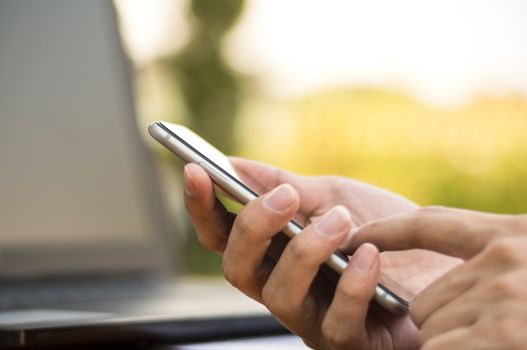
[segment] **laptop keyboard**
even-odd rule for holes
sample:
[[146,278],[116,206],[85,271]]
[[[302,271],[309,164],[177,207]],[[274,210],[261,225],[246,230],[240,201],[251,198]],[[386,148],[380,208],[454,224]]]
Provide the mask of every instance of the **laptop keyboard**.
[[120,299],[133,298],[158,294],[162,294],[163,289],[161,283],[143,279],[128,279],[95,280],[69,281],[47,281],[39,283],[18,283],[14,284],[10,283],[0,285],[0,310],[5,310],[34,307],[43,305],[50,306],[54,304],[65,304],[83,301],[96,301],[114,299]]

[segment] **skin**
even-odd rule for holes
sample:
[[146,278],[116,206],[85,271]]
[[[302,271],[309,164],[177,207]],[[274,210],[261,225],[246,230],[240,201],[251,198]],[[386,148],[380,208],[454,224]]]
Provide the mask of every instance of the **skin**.
[[428,207],[370,222],[355,230],[350,240],[345,243],[343,249],[351,251],[365,242],[372,242],[381,249],[399,250],[419,247],[462,258],[465,262],[444,275],[421,292],[411,305],[411,318],[420,329],[419,340],[424,350],[447,349],[526,349],[527,339],[527,215],[496,215],[465,210],[436,207]]
[[[237,216],[228,212],[215,197],[212,183],[207,174],[198,165],[190,164],[185,167],[185,203],[200,241],[207,249],[222,255],[224,275],[230,283],[247,295],[265,305],[278,320],[303,339],[306,344],[317,349],[417,349],[417,329],[408,316],[394,317],[370,301],[379,278],[379,267],[414,293],[418,293],[433,280],[456,264],[457,260],[435,253],[417,249],[380,255],[376,247],[366,242],[357,248],[347,268],[336,285],[323,275],[318,273],[320,265],[347,239],[351,228],[369,221],[417,208],[415,204],[395,194],[351,180],[337,177],[306,177],[293,174],[255,162],[233,158],[231,162],[244,182],[263,195],[245,206]],[[276,253],[276,244],[279,240],[279,232],[292,217],[306,228],[288,243],[280,254]]]

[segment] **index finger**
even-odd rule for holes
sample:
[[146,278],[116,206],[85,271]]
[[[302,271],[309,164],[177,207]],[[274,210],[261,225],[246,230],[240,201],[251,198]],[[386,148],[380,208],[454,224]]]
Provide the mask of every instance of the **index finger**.
[[350,232],[350,239],[340,247],[344,252],[349,253],[365,242],[374,243],[380,250],[403,250],[417,248],[425,249],[465,259],[472,257],[481,251],[491,239],[501,232],[506,216],[482,213],[473,211],[440,207],[425,207],[417,210],[391,216],[367,223]]

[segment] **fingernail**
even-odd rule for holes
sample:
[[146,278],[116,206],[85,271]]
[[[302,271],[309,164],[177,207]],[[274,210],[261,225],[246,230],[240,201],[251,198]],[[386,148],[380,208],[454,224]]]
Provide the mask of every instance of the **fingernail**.
[[189,172],[188,170],[188,166],[187,164],[184,168],[184,189],[185,193],[189,196],[192,196],[193,194],[193,186],[192,177]]
[[286,184],[283,184],[276,188],[271,192],[267,194],[263,202],[265,207],[274,212],[281,212],[285,210],[291,206],[295,198],[296,194],[291,186]]
[[347,209],[341,206],[336,206],[324,215],[321,219],[315,226],[315,230],[320,234],[326,236],[336,235],[342,232],[349,227],[351,218],[349,213]]
[[353,267],[357,270],[364,273],[369,272],[375,263],[378,252],[375,246],[369,243],[366,243],[360,247],[354,254],[352,258]]

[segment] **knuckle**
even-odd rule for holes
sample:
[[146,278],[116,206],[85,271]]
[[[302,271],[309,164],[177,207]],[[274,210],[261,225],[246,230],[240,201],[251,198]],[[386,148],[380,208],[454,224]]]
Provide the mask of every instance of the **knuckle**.
[[[416,296],[410,304],[410,308],[409,312],[411,319],[415,325],[419,327],[419,328],[424,327],[425,324],[433,314],[431,308],[430,300],[434,297],[430,296],[434,293],[435,285],[431,285]],[[451,279],[451,277],[447,274],[441,278]]]
[[499,298],[504,297],[510,298],[511,297],[521,296],[522,292],[523,292],[519,286],[514,274],[506,274],[501,276],[489,284],[489,290],[490,288],[489,294]]
[[340,284],[338,287],[337,292],[341,298],[345,299],[347,303],[355,305],[368,302],[371,298],[372,292],[366,284],[360,283],[354,283],[352,284]]
[[268,307],[272,313],[271,306],[276,298],[276,294],[274,289],[270,288],[269,284],[265,284],[263,288],[262,289],[261,295],[263,304]]
[[514,235],[516,235],[527,236],[527,214],[522,214],[524,215],[510,215],[506,217],[506,227],[507,233]]
[[206,249],[212,252],[219,253],[223,252],[224,245],[220,240],[213,237],[210,237],[209,235],[197,232],[196,237],[197,235],[198,242]]
[[437,205],[428,205],[430,206],[425,206],[417,210],[419,212],[423,215],[437,214],[446,211],[444,210],[448,210],[445,207]]
[[507,265],[514,265],[521,262],[525,259],[521,249],[519,249],[518,243],[516,239],[511,237],[504,237],[493,241],[486,247],[485,252],[485,257],[490,259],[495,262],[500,262]]
[[380,223],[376,220],[374,220],[362,225],[360,228],[361,230],[361,235],[368,236],[366,237],[371,237],[372,235],[373,234],[378,231],[381,227]]
[[376,231],[380,226],[379,222],[376,220],[372,221],[371,221],[363,225],[361,228],[364,233],[370,233]]
[[252,234],[251,233],[254,227],[251,223],[252,221],[251,216],[252,210],[251,212],[252,206],[251,208],[249,205],[244,208],[236,218],[235,221],[234,225],[239,232],[243,232],[244,235]]
[[326,339],[327,339],[330,344],[332,344],[333,348],[338,349],[345,349],[349,348],[351,342],[350,341],[348,336],[344,334],[336,332],[333,332],[328,334]]
[[291,315],[290,308],[292,307],[292,303],[288,303],[287,300],[288,298],[283,295],[278,295],[277,290],[267,283],[263,288],[261,294],[263,303],[268,309],[271,313],[277,317],[282,320],[286,320]]
[[231,285],[240,290],[244,290],[244,284],[243,279],[240,275],[238,270],[235,265],[230,263],[228,258],[224,257],[222,260],[222,268],[223,274],[225,278]]
[[430,216],[435,215],[445,210],[445,208],[438,206],[426,206],[413,211],[410,215],[410,222],[413,228],[413,232],[415,233],[412,238],[416,246],[420,246],[423,242],[421,242],[424,235],[420,234],[428,232],[429,226],[429,222]]
[[524,316],[520,317],[516,317],[509,313],[499,312],[486,317],[477,327],[477,335],[493,341],[497,341],[501,344],[506,345],[506,349],[525,349],[525,334],[524,330],[526,325],[526,320]]
[[196,234],[199,244],[204,247],[208,250],[212,250],[210,248],[212,247],[213,243],[211,242],[212,240],[205,234],[200,233],[200,231],[196,231]]
[[332,348],[337,349],[346,349],[353,345],[353,341],[352,337],[349,332],[345,332],[332,322],[326,318],[323,322],[321,326],[321,333],[324,339],[331,344]]
[[311,249],[309,245],[306,241],[302,235],[300,235],[293,238],[288,245],[288,252],[293,260],[293,261],[297,261],[304,264],[310,261],[310,257],[314,254],[314,250]]
[[417,297],[412,303],[410,307],[410,315],[411,319],[416,326],[420,327],[423,325],[425,318],[425,314],[417,299]]
[[252,201],[235,217],[234,228],[250,240],[258,240],[267,239],[276,234],[280,229],[276,226],[280,224],[280,219],[276,220],[276,218],[270,217],[266,210],[262,210],[262,202],[259,199]]
[[443,207],[433,205],[435,206],[428,206],[422,207],[413,211],[411,219],[412,219],[414,225],[416,225],[420,228],[427,223],[430,216],[437,215],[447,210]]

